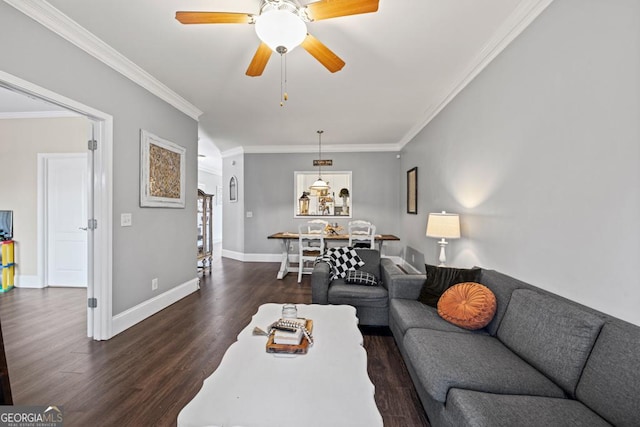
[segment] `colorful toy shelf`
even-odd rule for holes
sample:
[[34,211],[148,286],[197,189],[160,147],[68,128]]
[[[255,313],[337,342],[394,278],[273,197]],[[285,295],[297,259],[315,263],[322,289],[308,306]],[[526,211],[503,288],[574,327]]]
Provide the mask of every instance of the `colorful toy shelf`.
[[14,261],[14,243],[11,239],[6,241],[0,241],[1,250],[0,251],[0,268],[1,272],[0,279],[0,292],[6,292],[10,290],[14,287],[15,264]]

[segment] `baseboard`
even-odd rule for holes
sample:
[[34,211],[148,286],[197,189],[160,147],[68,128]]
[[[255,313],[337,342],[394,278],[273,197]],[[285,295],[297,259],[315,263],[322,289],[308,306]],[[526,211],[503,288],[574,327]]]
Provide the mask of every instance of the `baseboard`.
[[230,258],[244,262],[273,262],[277,263],[281,262],[282,254],[249,254],[233,251],[226,250],[222,249],[222,257]]
[[112,337],[142,321],[199,289],[199,278],[194,278],[174,288],[133,307],[112,317]]
[[35,275],[16,275],[14,279],[15,280],[14,284],[16,288],[38,288],[36,289],[44,288],[39,276]]

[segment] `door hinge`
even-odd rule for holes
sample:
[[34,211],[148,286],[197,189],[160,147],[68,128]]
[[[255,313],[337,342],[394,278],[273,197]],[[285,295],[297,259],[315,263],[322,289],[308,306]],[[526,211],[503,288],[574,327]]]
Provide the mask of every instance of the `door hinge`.
[[91,230],[93,230],[97,229],[97,220],[95,219],[89,219],[88,222],[87,228]]
[[88,298],[88,307],[91,308],[97,308],[97,298]]
[[97,140],[95,140],[91,139],[93,140],[88,140],[88,150],[93,151],[97,150]]

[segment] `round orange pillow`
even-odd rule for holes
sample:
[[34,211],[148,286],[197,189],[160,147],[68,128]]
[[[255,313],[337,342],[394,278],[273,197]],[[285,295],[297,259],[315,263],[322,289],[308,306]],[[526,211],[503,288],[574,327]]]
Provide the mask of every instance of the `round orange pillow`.
[[455,285],[446,290],[440,298],[437,304],[438,314],[445,320],[453,324],[466,329],[473,330],[484,328],[493,318],[496,310],[496,300],[495,296],[491,290],[485,286],[478,283],[470,282],[463,282]]

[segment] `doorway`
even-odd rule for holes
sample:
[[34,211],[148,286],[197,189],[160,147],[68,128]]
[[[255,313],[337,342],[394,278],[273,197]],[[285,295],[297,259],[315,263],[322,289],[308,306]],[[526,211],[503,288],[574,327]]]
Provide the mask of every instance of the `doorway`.
[[43,194],[39,198],[43,203],[39,208],[44,216],[44,228],[38,232],[43,233],[44,251],[44,286],[87,287],[88,271],[87,267],[88,229],[88,197],[90,189],[88,187],[87,153],[48,153],[37,156],[43,170],[38,172],[42,182]]
[[0,86],[14,92],[20,93],[33,98],[37,98],[87,117],[92,125],[89,147],[93,154],[87,162],[90,171],[87,175],[88,187],[86,204],[87,208],[87,253],[87,293],[89,309],[87,313],[87,335],[96,340],[105,340],[111,338],[112,328],[112,280],[111,276],[112,264],[112,150],[113,118],[109,115],[7,73],[0,71]]

